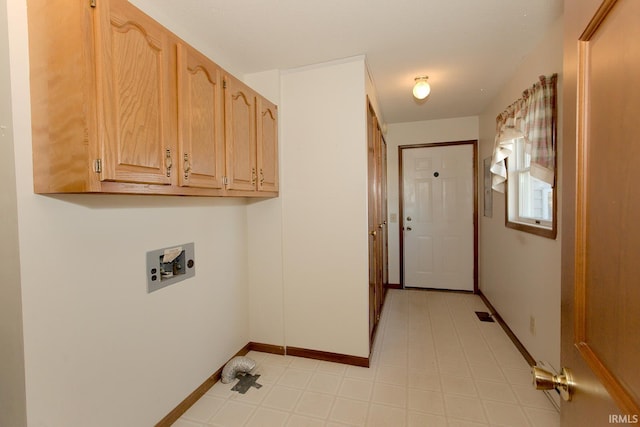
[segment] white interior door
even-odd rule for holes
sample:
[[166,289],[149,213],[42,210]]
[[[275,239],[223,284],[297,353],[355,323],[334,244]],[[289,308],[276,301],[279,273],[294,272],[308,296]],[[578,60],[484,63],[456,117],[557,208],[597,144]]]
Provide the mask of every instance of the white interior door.
[[474,179],[473,172],[474,146],[470,144],[412,148],[402,149],[403,179],[403,235],[404,287],[412,287],[474,291]]

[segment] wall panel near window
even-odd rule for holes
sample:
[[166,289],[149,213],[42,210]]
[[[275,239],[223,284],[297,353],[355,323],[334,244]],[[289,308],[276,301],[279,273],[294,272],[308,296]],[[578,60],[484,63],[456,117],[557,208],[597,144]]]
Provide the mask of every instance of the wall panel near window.
[[387,244],[388,238],[386,212],[386,145],[375,112],[369,102],[367,120],[368,188],[369,271],[369,324],[370,342],[372,343],[381,314],[385,296],[385,282],[387,275]]
[[[102,0],[98,2],[70,2],[63,0],[28,0],[34,178],[34,192],[39,193],[118,193],[217,196],[277,197],[277,108],[252,90],[239,83],[246,95],[245,111],[225,111],[222,78],[225,71],[126,0]],[[262,124],[267,136],[261,139],[256,136],[257,103],[268,105],[270,122]],[[262,167],[264,179],[261,184],[256,159],[256,144],[266,139],[267,148]],[[242,119],[225,140],[225,113]],[[237,184],[244,179],[250,184],[245,186]]]

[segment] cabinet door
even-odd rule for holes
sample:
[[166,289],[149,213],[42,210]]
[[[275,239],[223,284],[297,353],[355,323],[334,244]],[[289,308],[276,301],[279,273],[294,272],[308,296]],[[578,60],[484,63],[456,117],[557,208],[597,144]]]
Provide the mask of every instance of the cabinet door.
[[178,105],[178,137],[179,147],[178,182],[182,186],[222,189],[222,180],[224,172],[223,119],[223,97],[220,68],[207,58],[192,48],[179,43],[177,49]]
[[98,135],[102,167],[101,180],[125,182],[159,184],[171,184],[172,165],[175,161],[175,137],[169,134],[172,118],[170,103],[170,47],[168,31],[125,0],[103,0],[96,3],[96,54]]
[[278,153],[277,148],[278,144],[277,129],[277,106],[263,98],[259,97],[257,99],[258,110],[257,125],[257,156],[258,178],[258,191],[278,191]]
[[256,109],[256,97],[254,92],[241,82],[231,76],[226,76],[225,103],[225,123],[226,171],[228,180],[227,189],[232,190],[255,190],[257,181],[256,154],[256,127],[255,123]]

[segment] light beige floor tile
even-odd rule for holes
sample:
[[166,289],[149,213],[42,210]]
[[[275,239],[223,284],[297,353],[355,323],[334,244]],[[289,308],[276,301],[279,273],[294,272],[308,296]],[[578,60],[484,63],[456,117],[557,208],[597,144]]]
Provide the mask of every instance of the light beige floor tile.
[[406,348],[396,347],[394,348],[383,348],[380,357],[379,362],[382,366],[382,364],[392,366],[398,366],[402,367],[407,366],[407,352]]
[[450,418],[449,417],[448,422],[449,427],[488,427],[489,425],[490,424],[482,423],[478,423],[465,420],[455,419]]
[[531,386],[532,380],[532,374],[529,367],[529,369],[527,369],[501,368],[507,380],[510,384],[515,385]]
[[408,370],[411,372],[439,373],[439,369],[437,361],[435,356],[428,356],[423,354],[417,353],[410,353],[408,359]]
[[301,390],[275,385],[274,385],[272,389],[262,402],[262,406],[291,412],[295,407],[299,399],[302,394]]
[[205,394],[205,396],[212,396],[221,398],[225,399],[229,398],[232,394],[231,388],[233,387],[233,384],[224,384],[218,380]]
[[252,350],[247,353],[246,357],[247,357],[253,360],[258,364],[259,364],[264,360],[268,353],[261,352],[255,351]]
[[[269,393],[272,387],[272,384],[261,384],[260,388],[251,387],[247,392],[243,394],[234,392],[228,399],[231,400],[235,400],[255,405],[259,405]],[[259,385],[261,380],[258,380]]]
[[508,404],[499,402],[489,401],[485,401],[484,405],[490,425],[509,427],[524,427],[529,426],[527,418],[522,409],[519,405]]
[[407,376],[408,372],[406,367],[402,366],[380,365],[377,370],[377,374],[374,381],[378,382],[401,386],[407,386]]
[[370,361],[371,369],[289,356],[283,356],[252,351],[247,355],[258,363],[253,373],[261,375],[258,381],[262,388],[251,388],[245,395],[230,391],[234,384],[216,384],[176,422],[175,427],[249,426],[330,427],[360,426],[459,427],[516,425],[520,427],[560,427],[559,414],[543,394],[532,389],[530,368],[499,325],[479,321],[472,311],[488,311],[477,296],[426,291],[390,291],[387,297]]
[[518,400],[523,406],[534,407],[549,410],[555,410],[555,408],[543,391],[537,390],[530,384],[529,386],[519,385],[513,385],[512,388]]
[[441,376],[442,389],[443,393],[448,394],[454,394],[467,396],[472,397],[477,397],[477,394],[474,381],[470,378],[466,378],[449,376]]
[[448,425],[446,417],[441,416],[410,411],[408,414],[408,427],[447,427]]
[[337,398],[335,402],[330,416],[330,420],[348,424],[361,426],[365,424],[369,405],[367,402],[353,400],[349,399]]
[[350,378],[354,378],[363,380],[374,381],[377,371],[377,367],[370,367],[368,368],[364,367],[352,366],[348,366],[344,375]]
[[467,421],[483,423],[487,422],[482,405],[479,399],[475,399],[467,397],[454,395],[444,395],[445,406],[445,410],[448,417],[460,419]]
[[323,393],[332,394],[336,394],[341,382],[341,376],[317,372],[312,376],[307,388],[308,390]]
[[291,361],[290,366],[291,368],[307,370],[313,371],[317,368],[319,364],[318,360],[311,359],[299,357],[291,357]]
[[343,375],[346,370],[346,365],[338,363],[324,361],[320,361],[316,372],[328,373],[336,375]]
[[444,377],[452,376],[457,377],[472,378],[470,369],[466,362],[467,361],[455,360],[444,360],[438,362],[438,370],[444,382]]
[[263,364],[265,365],[258,365],[254,370],[254,374],[260,374],[259,383],[264,384],[273,384],[277,382],[281,375],[285,372],[286,368],[282,366]]
[[200,423],[191,421],[181,418],[180,417],[173,425],[172,423],[172,427],[203,427],[204,425]]
[[440,376],[437,374],[428,373],[424,372],[411,372],[408,376],[408,387],[416,389],[432,391],[441,391],[442,389]]
[[406,425],[406,410],[377,404],[372,404],[370,407],[366,425],[369,427],[397,427]]
[[404,387],[380,383],[375,383],[374,386],[373,393],[371,401],[375,403],[405,408],[407,403],[407,389]]
[[325,422],[322,420],[303,416],[294,414],[289,417],[289,419],[287,423],[287,427],[321,427],[325,426]]
[[303,389],[306,388],[313,374],[312,371],[289,368],[280,376],[277,382],[278,385],[282,385],[288,387]]
[[214,426],[227,427],[240,427],[244,425],[252,415],[256,408],[255,406],[233,401],[227,401],[224,405],[214,416],[208,423]]
[[338,396],[351,399],[369,401],[371,397],[373,386],[373,382],[369,381],[360,380],[351,378],[344,378],[342,382],[338,392]]
[[411,411],[421,412],[439,415],[445,415],[443,395],[439,392],[414,389],[408,389],[408,409]]
[[517,404],[518,400],[512,390],[511,385],[506,382],[496,382],[480,380],[476,380],[476,386],[479,396],[483,400],[488,400]]
[[280,366],[287,367],[289,366],[292,360],[291,356],[287,356],[272,354],[266,354],[266,355],[262,362],[263,364]]
[[222,398],[206,395],[201,398],[184,413],[182,417],[191,421],[206,422],[211,419],[216,412],[225,404],[226,400]]
[[490,363],[478,364],[472,365],[470,361],[470,368],[472,376],[475,380],[483,380],[496,381],[507,382],[502,370],[496,363]]
[[307,416],[324,419],[327,418],[331,410],[335,397],[331,395],[307,391],[303,393],[295,409],[296,413]]
[[245,426],[248,427],[281,427],[285,426],[290,414],[286,412],[261,407],[256,410],[251,418]]

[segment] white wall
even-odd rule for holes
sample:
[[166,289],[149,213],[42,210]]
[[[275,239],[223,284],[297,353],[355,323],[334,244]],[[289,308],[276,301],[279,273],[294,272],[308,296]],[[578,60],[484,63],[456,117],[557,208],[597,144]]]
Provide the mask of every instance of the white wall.
[[[560,341],[560,241],[544,238],[505,227],[505,204],[504,195],[493,191],[493,218],[484,217],[480,211],[480,288],[534,358],[551,364],[555,369],[559,369]],[[492,154],[495,132],[495,117],[509,105],[521,96],[522,91],[533,85],[540,75],[559,74],[558,90],[561,97],[562,77],[562,19],[559,19],[541,41],[536,49],[526,57],[511,79],[505,83],[500,93],[480,117],[480,136],[479,163]],[[562,99],[559,99],[558,108],[558,144],[562,147]],[[535,336],[529,332],[530,316],[535,317],[536,329]],[[562,194],[558,193],[558,218],[561,218]],[[483,192],[480,188],[479,206],[483,206]],[[562,183],[562,171],[560,167],[558,182]],[[559,154],[558,165],[562,163]],[[561,224],[559,219],[559,237]]]
[[[155,424],[249,341],[248,254],[247,212],[244,200],[232,199],[90,195],[42,196],[33,194],[26,9],[25,0],[15,0],[8,3],[13,124],[20,256],[28,423],[32,426],[146,426]],[[150,294],[146,292],[145,251],[195,241],[196,277]]]
[[400,284],[399,245],[399,190],[398,147],[402,145],[407,145],[472,140],[477,140],[479,136],[478,123],[478,117],[469,117],[413,122],[389,124],[385,140],[387,144],[388,162],[387,178],[388,182],[389,242],[389,284]]
[[[251,342],[281,346],[285,346],[284,299],[282,239],[282,197],[272,199],[250,201],[247,208],[249,234],[249,300],[250,338]],[[280,70],[270,70],[262,73],[245,74],[243,81],[275,104],[280,104]],[[282,160],[282,140],[280,140],[279,158],[280,190],[282,195],[286,185],[282,181],[282,170],[284,166]]]
[[282,185],[285,333],[288,346],[366,357],[369,353],[368,329],[367,173],[365,59],[358,58],[288,71],[282,73],[280,114],[281,124],[280,145],[282,153]]
[[26,427],[26,410],[21,290],[20,285],[20,261],[18,239],[18,223],[16,199],[13,127],[11,107],[9,65],[7,23],[7,0],[0,0],[0,91],[1,95],[0,100],[0,210],[2,217],[0,224],[0,259],[3,266],[0,270],[0,362],[0,426]]

